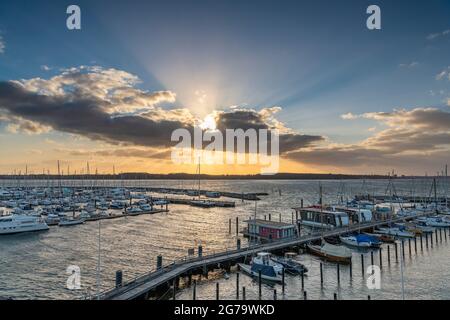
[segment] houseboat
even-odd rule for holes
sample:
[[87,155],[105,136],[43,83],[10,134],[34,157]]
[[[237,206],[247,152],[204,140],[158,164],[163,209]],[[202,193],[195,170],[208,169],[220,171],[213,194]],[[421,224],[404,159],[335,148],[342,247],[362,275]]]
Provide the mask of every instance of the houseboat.
[[299,218],[297,222],[299,227],[303,226],[316,228],[331,229],[343,227],[347,227],[349,224],[349,217],[348,213],[340,211],[336,211],[328,210],[322,208],[316,207],[309,207],[305,208],[293,208]]
[[267,241],[288,239],[296,236],[296,225],[292,224],[281,222],[272,221],[260,219],[252,219],[244,221],[247,225],[247,228],[243,231],[244,235],[252,238],[256,238]]

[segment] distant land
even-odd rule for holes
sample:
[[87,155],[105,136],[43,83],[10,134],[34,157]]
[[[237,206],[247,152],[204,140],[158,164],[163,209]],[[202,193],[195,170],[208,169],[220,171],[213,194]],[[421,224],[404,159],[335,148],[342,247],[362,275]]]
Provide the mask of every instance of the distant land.
[[[203,180],[337,180],[384,179],[395,178],[400,179],[405,178],[414,179],[433,178],[433,176],[417,176],[395,175],[362,175],[340,174],[292,173],[279,173],[274,175],[262,175],[258,174],[252,175],[215,175],[201,174],[200,177]],[[75,180],[81,179],[112,180],[195,180],[199,178],[198,174],[179,173],[167,174],[132,173],[121,173],[113,175],[114,174],[64,175],[60,176],[56,174],[45,175],[41,174],[17,175],[0,175],[0,179],[6,179],[10,180],[19,179],[52,179]]]

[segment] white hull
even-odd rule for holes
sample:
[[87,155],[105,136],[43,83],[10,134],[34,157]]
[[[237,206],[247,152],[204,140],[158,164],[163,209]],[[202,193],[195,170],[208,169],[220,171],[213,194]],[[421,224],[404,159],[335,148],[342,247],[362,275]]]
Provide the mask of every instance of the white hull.
[[318,228],[329,229],[333,229],[336,227],[330,224],[323,224],[318,222],[310,221],[305,221],[303,220],[299,223],[301,223],[301,225],[309,227]]
[[47,224],[43,223],[38,225],[27,227],[25,227],[13,229],[8,229],[4,230],[0,229],[0,235],[6,235],[22,233],[30,232],[34,232],[45,231],[49,230],[49,228]]
[[357,247],[361,247],[366,248],[371,247],[371,243],[365,242],[359,242],[355,240],[350,239],[345,237],[340,237],[340,241],[345,244],[349,246]]
[[403,231],[395,229],[391,229],[385,228],[387,229],[382,229],[376,230],[373,232],[380,234],[384,234],[399,237],[414,238],[415,236],[413,233],[405,231]]

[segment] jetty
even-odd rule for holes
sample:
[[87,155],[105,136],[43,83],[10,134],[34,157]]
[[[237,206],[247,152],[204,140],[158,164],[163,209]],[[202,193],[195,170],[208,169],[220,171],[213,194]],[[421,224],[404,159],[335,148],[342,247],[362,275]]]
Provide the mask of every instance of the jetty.
[[192,258],[185,258],[181,260],[164,267],[162,265],[162,257],[158,256],[156,270],[143,275],[125,284],[122,284],[122,274],[116,274],[116,287],[96,295],[94,299],[113,300],[123,300],[148,299],[154,292],[167,292],[172,287],[175,291],[178,287],[180,278],[184,277],[188,277],[188,284],[191,284],[192,275],[200,274],[207,277],[208,271],[222,267],[228,270],[231,266],[240,262],[244,262],[251,257],[261,251],[270,252],[277,252],[288,249],[301,247],[312,241],[319,240],[323,237],[332,237],[347,233],[372,229],[377,227],[399,222],[403,222],[415,219],[424,214],[418,214],[413,216],[401,217],[361,224],[355,224],[348,227],[338,228],[332,230],[295,237],[285,240],[253,245],[245,248],[241,248],[240,239],[237,239],[237,245],[235,250],[229,251],[203,256],[201,247],[199,247],[199,253],[198,257]]

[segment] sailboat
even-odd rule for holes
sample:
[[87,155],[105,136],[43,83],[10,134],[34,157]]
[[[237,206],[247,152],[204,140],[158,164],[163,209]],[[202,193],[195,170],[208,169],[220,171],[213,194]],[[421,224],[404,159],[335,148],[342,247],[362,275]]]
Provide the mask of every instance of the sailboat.
[[200,184],[201,182],[200,177],[200,160],[199,158],[198,169],[198,200],[193,200],[189,203],[193,206],[205,208],[210,208],[215,206],[215,203],[211,201],[207,200],[203,200],[201,199]]

